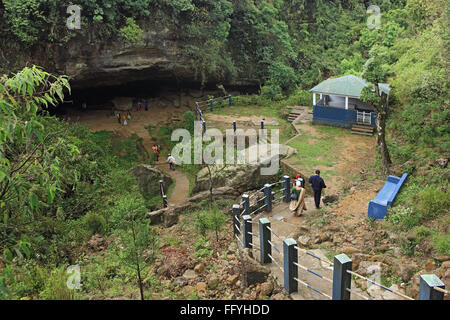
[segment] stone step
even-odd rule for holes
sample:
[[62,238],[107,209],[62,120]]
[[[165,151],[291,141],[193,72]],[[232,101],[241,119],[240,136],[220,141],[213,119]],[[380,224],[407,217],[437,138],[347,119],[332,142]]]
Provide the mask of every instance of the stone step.
[[352,134],[364,135],[369,136],[373,136],[373,133],[366,132],[352,131]]
[[352,132],[356,132],[367,133],[372,134],[374,133],[373,130],[362,129],[356,128],[357,129],[352,129]]

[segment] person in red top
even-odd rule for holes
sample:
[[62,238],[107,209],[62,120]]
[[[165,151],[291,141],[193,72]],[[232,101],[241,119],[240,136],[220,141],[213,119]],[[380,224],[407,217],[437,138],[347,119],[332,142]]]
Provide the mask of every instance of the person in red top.
[[296,175],[296,179],[293,183],[293,186],[298,186],[296,185],[303,187],[301,188],[305,188],[305,179],[301,177],[301,174],[300,173]]
[[152,147],[152,149],[156,156],[156,161],[160,161],[159,160],[160,151],[157,145],[155,143]]

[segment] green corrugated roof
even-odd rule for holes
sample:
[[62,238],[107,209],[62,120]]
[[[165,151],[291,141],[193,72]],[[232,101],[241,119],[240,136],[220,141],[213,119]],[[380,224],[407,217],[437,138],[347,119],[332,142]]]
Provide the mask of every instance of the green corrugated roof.
[[[319,84],[313,88],[309,90],[311,92],[329,94],[340,95],[358,98],[360,97],[361,90],[365,87],[369,85],[369,83],[360,77],[352,75],[348,75],[337,78],[331,78],[324,81]],[[389,94],[390,89],[388,84],[379,84],[380,90],[388,94]]]

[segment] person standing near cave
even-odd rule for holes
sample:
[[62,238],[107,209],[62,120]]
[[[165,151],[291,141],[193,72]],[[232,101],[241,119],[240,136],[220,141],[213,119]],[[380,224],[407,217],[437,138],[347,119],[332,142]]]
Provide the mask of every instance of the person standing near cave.
[[316,170],[314,175],[309,178],[308,182],[311,183],[313,191],[314,191],[314,196],[315,204],[317,209],[320,209],[320,207],[321,193],[323,188],[326,188],[324,181],[320,176],[320,170]]
[[127,119],[130,120],[131,120],[131,113],[129,109],[127,112]]
[[154,144],[152,147],[152,149],[155,154],[156,158],[156,162],[160,161],[159,160],[160,153],[158,145]]
[[118,113],[117,114],[117,119],[119,124],[121,124],[121,116],[120,112]]
[[145,111],[148,111],[148,102],[149,101],[145,100]]

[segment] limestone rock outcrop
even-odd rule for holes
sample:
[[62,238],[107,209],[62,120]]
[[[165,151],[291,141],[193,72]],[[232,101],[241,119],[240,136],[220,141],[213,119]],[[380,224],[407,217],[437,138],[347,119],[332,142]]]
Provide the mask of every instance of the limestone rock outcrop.
[[158,169],[149,165],[141,164],[130,170],[130,173],[136,177],[139,189],[144,198],[150,199],[160,194],[160,185],[159,181],[163,179],[165,191],[172,183],[172,179],[169,175]]

